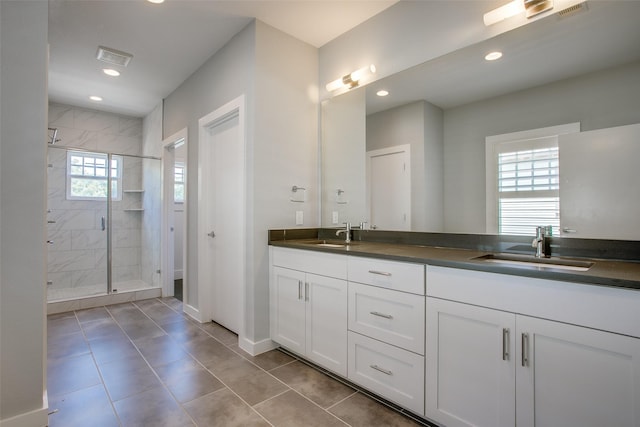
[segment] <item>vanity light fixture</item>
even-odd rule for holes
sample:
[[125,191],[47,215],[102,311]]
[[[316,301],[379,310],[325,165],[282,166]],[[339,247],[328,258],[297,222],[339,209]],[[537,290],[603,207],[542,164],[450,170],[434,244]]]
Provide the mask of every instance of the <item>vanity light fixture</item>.
[[351,89],[359,86],[360,81],[364,78],[375,73],[377,68],[372,64],[352,72],[342,77],[331,82],[326,85],[326,90],[329,92],[333,92],[344,87]]
[[508,18],[515,16],[525,11],[526,18],[530,18],[536,15],[549,10],[553,8],[553,0],[514,0],[502,6],[484,14],[484,22],[485,26],[490,26]]
[[503,56],[502,52],[498,51],[492,51],[485,55],[485,60],[490,61],[494,61],[501,58]]
[[120,72],[114,69],[108,68],[104,68],[106,69],[103,69],[104,74],[114,77],[120,76]]
[[93,95],[89,97],[89,99],[96,102],[100,102],[103,101],[103,98],[99,96]]
[[380,97],[384,97],[389,95],[389,92],[386,90],[380,90],[376,92],[376,95]]

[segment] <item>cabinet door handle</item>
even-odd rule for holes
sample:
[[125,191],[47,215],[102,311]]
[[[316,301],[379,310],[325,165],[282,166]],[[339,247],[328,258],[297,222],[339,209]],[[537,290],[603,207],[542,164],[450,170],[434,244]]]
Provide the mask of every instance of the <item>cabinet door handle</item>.
[[370,365],[370,369],[371,368],[380,372],[387,375],[392,376],[393,374],[393,372],[389,370],[382,368],[377,365]]
[[393,319],[393,316],[391,315],[378,312],[374,311],[371,311],[370,314],[375,316],[382,317],[388,319]]
[[526,333],[522,333],[521,354],[522,352],[521,363],[524,368],[525,367],[529,365],[529,335]]
[[305,301],[309,301],[309,283],[307,282],[305,282]]
[[302,298],[302,282],[300,279],[298,282],[298,300],[301,300]]
[[385,276],[392,276],[392,274],[388,272],[387,272],[372,270],[367,271],[372,274],[380,275]]
[[509,346],[510,330],[507,328],[503,328],[502,341],[503,350],[502,359],[504,361],[509,360],[510,355],[509,354]]

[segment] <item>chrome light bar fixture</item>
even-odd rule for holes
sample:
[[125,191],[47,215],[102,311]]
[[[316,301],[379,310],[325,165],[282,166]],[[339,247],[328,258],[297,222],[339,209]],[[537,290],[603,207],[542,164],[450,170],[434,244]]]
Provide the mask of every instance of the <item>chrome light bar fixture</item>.
[[514,0],[502,6],[484,14],[484,22],[486,26],[489,26],[497,23],[501,21],[524,12],[526,17],[529,18],[552,9],[553,7],[553,0]]

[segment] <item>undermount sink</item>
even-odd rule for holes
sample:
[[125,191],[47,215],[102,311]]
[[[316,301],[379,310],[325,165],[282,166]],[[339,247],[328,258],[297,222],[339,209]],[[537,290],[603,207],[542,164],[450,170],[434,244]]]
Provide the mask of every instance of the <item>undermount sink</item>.
[[310,244],[316,246],[332,248],[343,248],[349,246],[349,244],[339,242],[323,240],[314,240],[316,241],[305,242],[306,244]]
[[507,266],[533,267],[543,269],[577,271],[586,271],[593,266],[593,262],[553,258],[537,258],[533,256],[526,255],[508,254],[500,253],[502,254],[489,254],[474,258],[473,260],[481,261],[490,263],[501,264]]

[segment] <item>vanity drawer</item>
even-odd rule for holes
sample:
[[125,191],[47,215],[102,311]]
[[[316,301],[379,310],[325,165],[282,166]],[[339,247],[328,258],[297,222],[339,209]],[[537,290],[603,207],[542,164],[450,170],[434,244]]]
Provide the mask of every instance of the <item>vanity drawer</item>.
[[424,355],[425,324],[425,297],[351,282],[348,285],[348,326],[350,330],[391,344],[419,354]]
[[349,331],[348,336],[348,378],[354,382],[410,410],[419,415],[424,416],[424,357],[416,354]]
[[270,257],[272,265],[305,272],[342,279],[346,279],[347,275],[347,257],[343,255],[337,255],[311,251],[287,248],[271,247]]
[[425,295],[425,266],[421,264],[406,263],[394,261],[357,257],[352,256],[348,258],[348,280],[380,287],[401,291],[422,295]]

